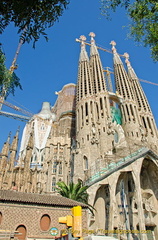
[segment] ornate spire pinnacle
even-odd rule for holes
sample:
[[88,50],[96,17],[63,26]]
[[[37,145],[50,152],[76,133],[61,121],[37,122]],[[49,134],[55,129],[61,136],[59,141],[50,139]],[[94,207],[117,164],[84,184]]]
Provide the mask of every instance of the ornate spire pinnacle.
[[91,42],[94,41],[95,43],[94,37],[96,36],[95,33],[91,32],[90,31],[89,35],[91,38]]
[[125,62],[128,66],[130,66],[129,55],[127,52],[125,54],[124,52]]
[[81,35],[79,39],[81,40],[81,44],[84,44],[85,45],[84,41],[86,41],[86,37],[83,35]]
[[115,47],[116,45],[116,43],[113,39],[110,43],[111,46],[112,44],[112,51],[114,55],[114,64],[122,64],[123,66],[123,64],[118,53],[117,52],[117,51]]
[[90,65],[91,69],[92,83],[94,91],[95,94],[106,91],[106,85],[103,71],[103,67],[101,61],[94,38],[95,36],[96,35],[92,32],[90,32],[89,36],[91,37],[91,41],[90,56]]
[[79,61],[78,74],[77,94],[77,98],[76,96],[77,102],[87,95],[91,95],[92,93],[91,79],[90,72],[89,60],[88,55],[85,48],[85,43],[86,37],[83,35],[81,35],[79,39],[80,39],[81,43],[81,49]]
[[143,90],[139,82],[139,80],[129,60],[129,55],[128,53],[124,53],[125,61],[125,62],[127,65],[128,73],[129,77],[132,82],[133,88],[135,90],[135,94],[139,109],[141,109],[145,111],[146,113],[147,111],[151,113],[151,111],[150,106]]
[[116,45],[116,43],[113,39],[110,43],[111,46],[112,44],[112,49],[113,53],[116,53],[117,52],[115,47]]
[[79,39],[81,40],[81,49],[79,61],[85,61],[89,60],[88,55],[86,51],[85,46],[86,37],[83,35],[81,35]]
[[127,65],[129,77],[132,79],[138,79],[138,78],[134,70],[131,65],[130,61],[129,60],[129,54],[128,53],[124,53],[125,61],[126,65]]
[[20,131],[20,126],[18,126],[18,128],[16,132],[16,136],[18,136]]
[[95,33],[91,32],[90,31],[89,35],[91,38],[91,47],[90,54],[91,56],[94,55],[98,54],[99,56],[98,51],[95,43],[94,36],[95,38]]
[[11,130],[8,135],[8,137],[6,142],[9,143],[10,143],[11,134]]
[[125,98],[130,99],[134,99],[134,97],[132,89],[130,84],[129,77],[125,69],[122,61],[115,47],[116,46],[116,42],[115,41],[111,41],[110,43],[112,46],[113,58],[114,64],[114,68],[116,83],[116,89],[119,93],[121,95]]
[[20,130],[19,127],[18,128],[15,135],[10,148],[11,151],[17,151],[18,146],[18,142],[19,130]]
[[11,131],[10,131],[6,142],[4,144],[1,152],[1,156],[6,156],[7,157],[9,153],[10,140],[11,136]]

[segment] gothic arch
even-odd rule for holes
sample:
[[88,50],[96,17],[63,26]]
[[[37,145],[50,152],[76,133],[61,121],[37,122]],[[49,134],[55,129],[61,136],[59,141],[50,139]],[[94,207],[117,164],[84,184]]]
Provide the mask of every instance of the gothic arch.
[[94,203],[94,208],[96,209],[95,214],[95,223],[97,228],[104,229],[108,229],[109,221],[109,214],[110,198],[109,185],[102,185],[97,191],[95,196]]
[[155,223],[157,223],[158,221],[158,190],[157,186],[158,180],[158,167],[151,159],[147,158],[145,158],[142,163],[142,165],[140,175],[140,181],[142,196],[142,206],[145,219],[145,225],[147,230],[151,230],[155,236],[155,239],[157,239],[158,235],[158,225],[157,227]]
[[136,207],[135,202],[135,185],[131,170],[127,172],[125,172],[121,173],[119,177],[117,182],[115,194],[116,204],[116,209],[117,209],[114,217],[116,218],[114,226],[116,228],[126,229],[128,226],[128,229],[135,229],[135,222],[137,222],[137,217],[136,219],[134,214],[133,216],[134,208]]

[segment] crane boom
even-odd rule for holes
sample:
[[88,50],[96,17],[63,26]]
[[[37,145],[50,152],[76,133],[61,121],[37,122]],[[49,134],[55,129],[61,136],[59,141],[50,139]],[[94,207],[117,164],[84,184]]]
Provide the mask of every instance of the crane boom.
[[4,111],[0,111],[0,115],[11,118],[18,120],[27,122],[28,121],[30,120],[30,117],[26,116],[19,115],[17,114],[9,113]]
[[146,80],[140,79],[138,80],[149,84],[150,84],[158,86],[158,83],[154,83]]
[[17,111],[21,112],[26,115],[29,115],[27,116],[32,117],[33,115],[33,114],[19,107],[17,107],[17,106],[10,103],[1,99],[0,98],[0,103],[1,103]]

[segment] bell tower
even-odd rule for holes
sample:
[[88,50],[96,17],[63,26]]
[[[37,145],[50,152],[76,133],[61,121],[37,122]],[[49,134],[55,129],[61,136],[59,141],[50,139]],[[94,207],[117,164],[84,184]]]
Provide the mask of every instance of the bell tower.
[[141,139],[142,141],[146,142],[146,143],[149,147],[153,147],[153,144],[157,150],[157,140],[158,136],[155,122],[154,117],[152,113],[151,109],[146,96],[144,92],[137,76],[134,70],[131,65],[130,61],[129,60],[129,55],[130,54],[126,53],[124,55],[126,59],[125,61],[127,66],[129,79],[130,79],[131,85],[134,92],[134,96],[137,104],[138,112],[138,117],[140,120],[140,125]]
[[108,132],[108,122],[111,115],[109,96],[107,89],[104,75],[103,68],[101,61],[94,38],[95,34],[91,32],[90,34],[91,40],[90,55],[89,59],[85,46],[85,42],[86,38],[83,36],[80,37],[81,46],[81,50],[79,60],[78,75],[77,90],[76,113],[76,138],[77,146],[74,165],[75,167],[75,176],[79,178],[79,177],[84,178],[84,174],[86,175],[90,168],[96,169],[98,162],[103,158],[106,153],[112,151],[112,136]]

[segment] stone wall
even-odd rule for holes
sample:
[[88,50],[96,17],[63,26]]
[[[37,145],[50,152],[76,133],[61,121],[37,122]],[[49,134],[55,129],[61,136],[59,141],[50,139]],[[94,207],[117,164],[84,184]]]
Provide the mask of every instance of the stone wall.
[[[70,215],[71,215],[71,208],[61,207],[57,207],[43,206],[27,204],[4,203],[3,203],[1,201],[0,205],[0,209],[2,217],[1,220],[0,229],[3,230],[7,230],[11,232],[15,231],[19,225],[23,225],[26,227],[27,233],[27,239],[51,239],[53,238],[49,231],[51,229],[50,228],[54,227],[58,228],[59,232],[58,236],[60,235],[60,231],[65,228],[65,227],[64,223],[63,225],[58,223],[58,218],[63,216]],[[46,231],[42,231],[40,226],[40,222],[41,218],[45,214],[49,216],[51,220],[49,229]],[[83,210],[83,228],[87,230],[87,214],[86,210]]]

